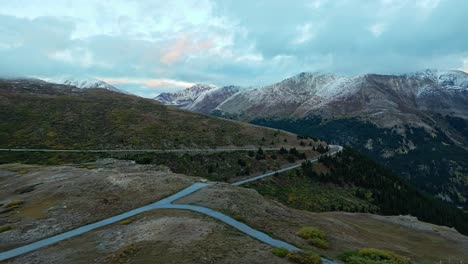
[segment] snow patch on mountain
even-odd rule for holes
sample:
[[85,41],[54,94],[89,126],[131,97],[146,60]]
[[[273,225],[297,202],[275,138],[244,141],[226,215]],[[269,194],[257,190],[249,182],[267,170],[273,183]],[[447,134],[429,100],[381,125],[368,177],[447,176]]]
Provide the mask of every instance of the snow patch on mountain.
[[196,101],[199,96],[206,92],[217,88],[211,85],[210,85],[197,84],[178,92],[174,93],[162,93],[153,99],[167,105],[174,105],[181,108],[186,109],[190,108],[195,101]]
[[[328,116],[374,116],[379,113],[380,121],[390,124],[392,120],[399,120],[403,122],[410,122],[424,123],[418,115],[424,116],[418,111],[433,111],[443,114],[453,113],[460,117],[468,116],[468,74],[461,71],[424,70],[419,72],[402,75],[389,75],[367,74],[348,77],[318,72],[312,73],[301,73],[278,83],[255,89],[240,91],[218,105],[216,109],[222,113],[238,115],[247,120],[257,117],[303,117],[313,114]],[[383,114],[387,114],[387,119],[380,118]]]
[[115,92],[126,94],[132,94],[124,90],[119,89],[101,80],[95,78],[89,77],[79,78],[81,77],[73,77],[65,76],[67,77],[63,77],[48,79],[44,79],[45,81],[58,84],[62,84],[76,87],[82,89],[100,88]]

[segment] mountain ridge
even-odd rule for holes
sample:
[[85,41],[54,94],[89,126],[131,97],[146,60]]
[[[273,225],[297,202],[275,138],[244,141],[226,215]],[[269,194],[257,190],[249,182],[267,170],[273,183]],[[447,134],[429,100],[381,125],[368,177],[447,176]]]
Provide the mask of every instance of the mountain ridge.
[[230,86],[218,87],[210,85],[197,84],[174,93],[162,93],[153,99],[167,105],[172,105],[180,108],[202,113],[209,113],[215,109],[218,105],[231,96],[241,90],[239,86]]
[[76,87],[82,89],[87,89],[98,88],[105,89],[111,91],[130,95],[131,93],[127,91],[118,88],[108,83],[97,78],[91,77],[81,77],[65,76],[54,78],[45,78],[41,80],[51,83],[62,84]]

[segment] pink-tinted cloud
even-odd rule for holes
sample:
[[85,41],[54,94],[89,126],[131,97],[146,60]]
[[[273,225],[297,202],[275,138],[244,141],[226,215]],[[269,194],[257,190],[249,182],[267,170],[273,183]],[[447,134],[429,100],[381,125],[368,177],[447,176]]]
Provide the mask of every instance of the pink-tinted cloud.
[[195,40],[189,36],[184,36],[176,41],[173,45],[165,49],[161,55],[160,62],[164,64],[171,64],[181,60],[185,54],[207,50],[213,47],[213,44],[210,40],[202,41]]
[[137,84],[149,87],[157,88],[158,87],[166,87],[170,86],[177,87],[181,87],[185,88],[190,87],[194,85],[194,83],[186,82],[177,80],[169,79],[143,79],[123,78],[98,78],[108,83],[113,85],[124,84]]

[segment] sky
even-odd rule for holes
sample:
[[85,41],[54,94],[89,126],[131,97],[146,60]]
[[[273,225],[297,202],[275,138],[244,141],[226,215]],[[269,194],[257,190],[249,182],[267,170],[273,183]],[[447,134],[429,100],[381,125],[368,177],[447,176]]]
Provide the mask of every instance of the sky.
[[183,0],[108,0],[0,0],[0,76],[27,76],[43,78],[56,78],[65,76],[97,78],[141,96],[152,97],[162,92],[176,91],[197,83],[204,83],[218,86],[233,85],[252,87],[271,84],[304,71],[331,72],[342,75],[370,73],[395,74],[417,71],[428,68],[468,70],[468,0],[254,0]]

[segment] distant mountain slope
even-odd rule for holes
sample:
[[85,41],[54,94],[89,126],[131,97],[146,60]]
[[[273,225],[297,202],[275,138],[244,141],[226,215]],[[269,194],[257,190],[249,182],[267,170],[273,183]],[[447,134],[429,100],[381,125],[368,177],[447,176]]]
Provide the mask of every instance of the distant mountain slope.
[[73,86],[54,84],[32,79],[20,79],[18,80],[0,80],[0,146],[4,148],[82,148],[95,149],[118,148],[161,148],[210,147],[234,145],[238,146],[251,145],[277,145],[284,144],[284,140],[291,142],[298,142],[295,135],[270,129],[233,121],[225,120],[167,107],[153,100],[123,94],[101,89],[79,89]]
[[174,105],[180,108],[186,109],[190,107],[202,93],[212,90],[217,88],[209,85],[197,84],[187,88],[181,91],[174,93],[162,93],[153,99],[167,105]]
[[428,119],[425,112],[448,114],[468,119],[468,74],[460,71],[445,71],[427,70],[422,72],[400,76],[368,74],[351,77],[340,77],[332,74],[312,73],[303,73],[275,84],[268,86],[250,90],[245,90],[233,96],[218,106],[220,112],[230,115],[236,115],[242,119],[250,120],[259,116],[266,117],[297,117],[302,118],[312,114],[327,117],[363,117],[384,127],[388,127],[410,123],[417,126],[432,127],[432,121]]
[[220,104],[240,90],[240,87],[232,86],[218,87],[207,85],[198,84],[178,92],[172,93],[163,93],[154,98],[156,100],[167,105],[173,105],[180,108],[202,113],[210,113]]
[[126,94],[130,94],[129,92],[119,89],[101,80],[94,78],[88,77],[84,78],[72,77],[63,77],[59,78],[50,80],[45,80],[53,83],[62,84],[76,87],[82,89],[99,88]]
[[212,89],[203,93],[199,96],[197,98],[193,103],[188,109],[192,111],[204,113],[209,113],[213,111],[217,106],[230,97],[236,93],[239,92],[240,88],[235,86],[226,86],[221,88]]

